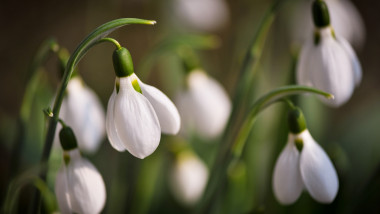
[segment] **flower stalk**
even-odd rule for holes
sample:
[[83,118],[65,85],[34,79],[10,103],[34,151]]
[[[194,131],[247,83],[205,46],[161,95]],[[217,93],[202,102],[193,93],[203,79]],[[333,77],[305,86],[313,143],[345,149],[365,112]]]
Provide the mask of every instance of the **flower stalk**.
[[[74,52],[69,59],[58,91],[52,112],[53,112],[53,117],[49,118],[48,130],[46,136],[45,140],[44,147],[40,163],[46,163],[49,158],[53,142],[58,121],[59,115],[60,110],[64,96],[64,93],[76,66],[84,55],[86,54],[88,50],[98,43],[103,38],[118,28],[130,24],[138,24],[153,25],[157,22],[151,20],[147,20],[131,18],[120,18],[122,19],[117,19],[104,24],[97,28],[84,39],[78,46]],[[37,191],[34,202],[32,210],[36,211],[39,203],[40,203],[40,195]],[[47,169],[40,171],[40,178],[44,181],[46,181]]]

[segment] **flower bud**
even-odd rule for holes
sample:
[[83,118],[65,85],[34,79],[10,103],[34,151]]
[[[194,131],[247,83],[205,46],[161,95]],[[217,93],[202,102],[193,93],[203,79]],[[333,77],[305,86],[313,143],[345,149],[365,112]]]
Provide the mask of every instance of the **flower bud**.
[[116,76],[119,77],[125,77],[129,76],[134,73],[133,63],[132,58],[129,51],[126,48],[122,47],[120,49],[116,49],[113,54],[113,64]]
[[315,2],[314,0],[312,7],[313,19],[315,26],[321,28],[326,27],[330,25],[330,18],[328,8],[326,4],[323,0],[316,0]]
[[76,148],[77,148],[77,141],[74,133],[70,127],[66,126],[62,128],[59,134],[59,136],[62,147],[65,151],[72,150]]
[[300,109],[296,107],[295,109],[291,109],[288,113],[288,119],[289,129],[292,133],[296,134],[300,133],[306,129],[306,122],[303,114],[301,110],[302,109]]

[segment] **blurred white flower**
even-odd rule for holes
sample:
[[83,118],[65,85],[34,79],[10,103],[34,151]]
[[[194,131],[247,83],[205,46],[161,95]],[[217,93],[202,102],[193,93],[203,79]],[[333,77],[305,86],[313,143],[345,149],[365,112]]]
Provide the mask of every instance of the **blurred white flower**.
[[[360,48],[364,45],[366,31],[364,23],[362,18],[359,12],[356,8],[354,4],[349,0],[325,0],[328,7],[330,13],[331,25],[335,29],[336,33],[345,39],[356,48]],[[296,5],[293,18],[291,23],[292,25],[292,29],[293,37],[297,42],[302,43],[306,41],[310,36],[313,32],[313,23],[311,11],[311,0],[307,0],[305,1],[301,1]]]
[[228,22],[229,18],[229,11],[227,3],[223,0],[173,0],[174,10],[176,14],[180,21],[189,27],[199,30],[204,31],[212,31],[220,28]]
[[334,99],[327,99],[323,97],[320,97],[323,102],[332,107],[339,107],[348,101],[352,95],[355,87],[360,83],[362,74],[361,65],[355,53],[349,43],[344,39],[333,33],[333,29],[329,27],[319,29],[319,28],[316,29],[316,37],[309,40],[302,49],[297,67],[297,83],[303,85],[314,87],[332,94],[334,95]]
[[116,150],[121,151],[127,150],[136,157],[142,159],[150,155],[155,151],[159,144],[161,133],[174,134],[178,133],[180,126],[180,116],[175,106],[166,95],[156,88],[145,84],[140,81],[134,73],[126,77],[117,77],[114,90],[109,100],[107,110],[106,127],[108,138],[111,144]]
[[178,156],[174,165],[175,166],[171,169],[170,178],[170,186],[173,193],[177,200],[185,205],[190,206],[194,204],[199,200],[203,193],[206,186],[209,174],[208,170],[205,164],[197,157],[193,154],[189,152],[181,152]]
[[222,85],[212,78],[207,75],[203,70],[194,70],[187,75],[187,90],[180,92],[176,97],[176,101],[182,120],[182,128],[184,132],[190,131],[194,131],[202,137],[210,139],[219,136],[224,129],[228,120],[231,110],[231,102],[226,92],[223,88]]
[[[299,197],[303,189],[306,189],[315,200],[321,203],[331,203],[335,198],[337,194],[339,185],[336,171],[331,161],[325,152],[312,137],[307,129],[299,134],[289,133],[288,142],[277,160],[273,175],[273,187],[274,193],[278,201],[283,204],[286,205],[294,203]],[[300,143],[302,148],[301,147],[295,145]]]
[[100,213],[105,205],[106,195],[105,185],[101,175],[95,167],[86,159],[81,157],[78,149],[75,149],[65,152],[65,159],[66,163],[62,166],[57,175],[55,185],[55,192],[61,213],[66,214],[76,213],[87,214],[91,214]]
[[[63,120],[75,130],[80,150],[87,153],[95,153],[98,149],[105,136],[105,111],[99,99],[94,92],[88,87],[87,87],[79,76],[74,76],[69,82],[67,87],[66,94],[63,100],[60,112],[60,118]],[[55,144],[58,145],[58,132],[57,130],[55,138]],[[60,130],[61,126],[59,123],[56,129]]]

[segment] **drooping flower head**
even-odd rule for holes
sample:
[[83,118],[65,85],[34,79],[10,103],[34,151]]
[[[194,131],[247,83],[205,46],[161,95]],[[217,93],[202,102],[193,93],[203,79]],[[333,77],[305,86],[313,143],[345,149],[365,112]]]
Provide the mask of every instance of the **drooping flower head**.
[[60,133],[60,138],[62,146],[64,150],[64,159],[65,161],[63,165],[60,169],[56,177],[55,186],[55,192],[60,210],[64,214],[75,213],[92,214],[101,212],[105,204],[106,198],[106,194],[105,185],[102,177],[99,172],[91,162],[84,158],[82,158],[78,149],[75,137],[70,127],[63,127]]
[[182,128],[184,132],[194,131],[204,138],[211,139],[219,136],[224,129],[228,120],[231,110],[231,102],[226,92],[220,83],[205,73],[203,70],[196,69],[189,72],[186,78],[187,82],[187,86],[186,90],[179,92],[176,98],[176,103],[179,109],[183,123]]
[[333,165],[327,154],[325,152],[312,137],[307,129],[303,114],[300,109],[297,108],[290,111],[288,116],[290,133],[289,134],[288,141],[277,160],[274,170],[273,177],[273,188],[275,196],[280,203],[286,205],[294,203],[299,197],[304,189],[317,201],[321,203],[331,203],[335,198],[337,194],[339,185],[337,174]]
[[121,151],[127,150],[136,157],[142,159],[148,156],[154,152],[159,144],[161,132],[169,134],[175,134],[179,131],[180,125],[180,119],[179,114],[175,106],[168,97],[155,87],[147,85],[140,81],[133,71],[133,65],[131,56],[129,52],[126,48],[116,49],[113,55],[113,63],[116,75],[116,78],[114,90],[109,100],[107,109],[106,128],[108,138],[111,144],[116,150]]
[[177,156],[174,164],[171,170],[169,179],[171,189],[176,199],[185,205],[190,206],[194,204],[199,200],[203,193],[207,183],[209,172],[207,167],[196,155],[189,151],[181,151]]
[[[77,73],[69,82],[67,87],[66,94],[63,100],[60,113],[60,117],[76,131],[78,139],[78,145],[80,150],[87,153],[92,153],[96,152],[105,136],[105,111],[97,95],[89,87],[88,88]],[[58,131],[54,140],[58,142]]]
[[[335,28],[336,33],[345,39],[352,45],[357,48],[359,48],[363,46],[365,38],[365,28],[363,20],[359,12],[353,3],[349,0],[325,0],[326,3],[329,9],[331,17],[331,25]],[[313,20],[309,14],[310,12],[309,8],[313,1],[309,0],[304,0],[302,1],[298,1],[296,5],[292,22],[292,28],[293,37],[296,41],[302,43],[308,39],[310,33],[314,31],[312,26]]]
[[314,38],[310,38],[306,43],[302,49],[297,67],[297,83],[303,85],[311,86],[330,93],[334,95],[335,99],[331,100],[321,97],[321,100],[328,105],[334,107],[338,107],[346,103],[352,95],[355,87],[358,86],[361,81],[362,72],[360,63],[354,51],[348,42],[344,39],[335,34],[333,29],[330,25],[329,13],[326,4],[321,0],[315,0],[313,6],[313,15],[315,27],[315,31]]

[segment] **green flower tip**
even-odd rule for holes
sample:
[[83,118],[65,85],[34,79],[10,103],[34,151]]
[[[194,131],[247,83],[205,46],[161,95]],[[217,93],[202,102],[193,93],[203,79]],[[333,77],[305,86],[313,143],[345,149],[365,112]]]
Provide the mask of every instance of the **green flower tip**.
[[149,24],[154,25],[158,23],[154,20],[150,20],[152,21],[149,21]]
[[325,98],[330,99],[335,99],[335,98],[333,94],[329,94],[325,96],[327,97]]
[[313,20],[316,27],[321,28],[326,27],[330,25],[330,18],[328,8],[326,4],[323,0],[315,0],[313,3],[312,8]]
[[307,128],[305,119],[303,114],[300,108],[296,107],[293,109],[289,110],[288,114],[288,118],[289,130],[294,134],[298,134],[305,130]]
[[67,126],[66,126],[62,128],[59,134],[59,136],[62,148],[66,151],[72,150],[76,148],[77,148],[77,143],[75,135],[71,128]]
[[116,76],[119,77],[124,77],[129,76],[134,73],[133,63],[132,58],[129,51],[126,48],[122,47],[120,48],[115,50],[112,57],[113,57],[113,64]]
[[294,142],[296,147],[299,152],[301,152],[303,148],[303,144],[304,146],[303,141],[301,138],[296,138]]

